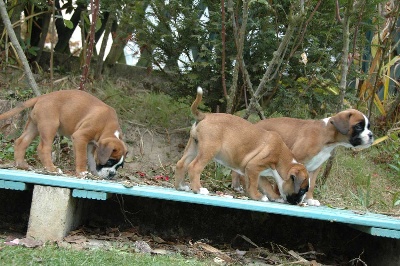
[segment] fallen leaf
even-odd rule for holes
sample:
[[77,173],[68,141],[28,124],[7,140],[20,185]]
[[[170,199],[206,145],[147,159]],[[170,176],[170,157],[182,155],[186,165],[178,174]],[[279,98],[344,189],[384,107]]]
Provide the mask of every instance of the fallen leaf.
[[307,262],[309,261],[305,259],[299,255],[299,254],[292,250],[289,250],[288,253],[289,254],[301,262]]
[[32,238],[22,238],[24,239],[20,239],[19,244],[20,245],[30,248],[39,247],[37,246],[42,246],[43,244],[43,242],[39,240],[36,240]]
[[224,259],[217,257],[216,256],[213,260],[216,264],[221,265],[223,265],[227,263]]
[[83,243],[87,241],[87,238],[81,235],[69,235],[65,237],[64,236],[64,241],[68,242],[69,243],[74,243],[78,244]]
[[121,184],[125,187],[130,188],[134,186],[134,183],[129,180],[124,180],[126,181],[122,181]]
[[144,241],[135,241],[134,244],[135,251],[141,253],[151,253],[152,251],[152,250],[148,243]]
[[17,239],[13,239],[15,240],[7,241],[5,243],[6,245],[11,246],[19,245],[19,241],[21,240]]
[[159,244],[166,243],[164,242],[166,241],[161,238],[152,234],[151,235],[152,237],[155,242]]
[[244,251],[243,251],[236,249],[236,251],[235,251],[238,256],[243,256],[248,252]]
[[200,242],[196,242],[195,245],[199,246],[206,251],[212,253],[218,254],[219,258],[227,262],[233,261],[232,260],[229,256],[225,254],[220,250],[208,244]]
[[154,249],[150,252],[153,254],[161,255],[165,255],[169,254],[169,251],[168,251],[164,249]]

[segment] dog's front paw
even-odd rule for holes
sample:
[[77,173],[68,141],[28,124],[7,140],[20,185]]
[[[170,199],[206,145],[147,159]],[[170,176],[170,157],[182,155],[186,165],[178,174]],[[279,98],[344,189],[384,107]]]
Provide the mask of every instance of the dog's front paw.
[[82,178],[82,177],[86,177],[89,173],[88,171],[82,171],[84,172],[80,172],[79,171],[78,176]]
[[210,194],[209,193],[208,189],[203,187],[202,186],[199,190],[199,194],[206,195]]
[[304,201],[307,205],[312,206],[319,206],[321,205],[319,201],[314,199],[305,199]]
[[28,163],[24,162],[17,162],[16,161],[15,166],[17,169],[26,170],[31,170],[33,169]]
[[260,200],[260,201],[267,202],[269,201],[268,197],[265,195],[263,195],[261,199]]
[[274,199],[273,201],[279,203],[285,203],[286,201],[282,198],[276,198],[278,199]]
[[180,185],[177,187],[175,188],[180,191],[184,191],[189,192],[190,191],[190,187],[187,185]]
[[239,193],[244,193],[244,190],[242,186],[237,186],[239,187],[233,187],[234,191],[238,192]]

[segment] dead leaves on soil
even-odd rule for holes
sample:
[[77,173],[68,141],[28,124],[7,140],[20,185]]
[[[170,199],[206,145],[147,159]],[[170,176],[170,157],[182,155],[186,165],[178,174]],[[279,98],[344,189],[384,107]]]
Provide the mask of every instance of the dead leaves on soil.
[[[216,265],[309,265],[316,266],[321,264],[317,263],[317,256],[324,256],[324,254],[316,252],[311,244],[308,245],[308,251],[303,253],[299,253],[276,244],[271,243],[271,248],[261,247],[244,235],[237,235],[252,247],[246,250],[233,249],[228,245],[218,247],[210,243],[207,239],[194,242],[190,240],[181,239],[167,240],[153,234],[146,236],[140,236],[138,227],[133,227],[123,231],[118,228],[108,228],[104,229],[83,227],[77,230],[73,231],[61,241],[55,243],[62,248],[69,248],[77,250],[96,249],[111,250],[158,255],[179,254],[186,257],[201,259],[212,259]],[[10,246],[23,246],[29,248],[35,248],[43,246],[44,242],[30,238],[17,238],[14,236],[8,236],[3,244]]]
[[317,256],[325,255],[314,251],[312,246],[309,246],[310,252],[298,253],[276,244],[271,243],[271,248],[260,247],[247,237],[243,235],[236,236],[249,243],[253,247],[247,250],[232,249],[230,246],[217,247],[213,245],[207,240],[201,240],[194,242],[190,240],[181,239],[167,240],[153,234],[146,236],[140,235],[138,228],[133,227],[124,231],[120,231],[119,228],[108,228],[104,230],[97,228],[83,228],[71,232],[64,240],[57,243],[59,247],[65,247],[77,249],[115,249],[130,252],[150,254],[155,255],[180,254],[183,256],[200,259],[210,258],[218,265],[231,265],[235,264],[252,265],[321,265],[316,262]]

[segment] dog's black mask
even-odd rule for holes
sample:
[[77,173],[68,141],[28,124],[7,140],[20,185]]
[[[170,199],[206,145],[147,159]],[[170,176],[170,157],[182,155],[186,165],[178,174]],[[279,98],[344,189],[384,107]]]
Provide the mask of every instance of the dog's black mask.
[[113,168],[111,167],[115,166],[115,169],[116,171],[119,167],[123,167],[124,163],[125,162],[123,162],[119,164],[118,164],[120,160],[114,159],[110,159],[103,165],[96,165],[96,169],[98,172],[101,171],[102,168]]
[[[361,140],[360,135],[365,129],[365,122],[364,120],[360,122],[353,126],[353,132],[351,136],[350,137],[349,142],[355,147],[356,147],[365,143],[362,143],[362,138]],[[373,137],[372,133],[370,133],[369,136],[370,139],[374,138]],[[370,128],[370,124],[368,124],[367,126],[368,130]]]
[[302,189],[300,189],[298,193],[294,193],[290,195],[288,195],[286,199],[288,203],[293,204],[291,205],[296,205],[300,203],[301,203],[302,200],[304,195],[308,190],[308,185],[306,188]]

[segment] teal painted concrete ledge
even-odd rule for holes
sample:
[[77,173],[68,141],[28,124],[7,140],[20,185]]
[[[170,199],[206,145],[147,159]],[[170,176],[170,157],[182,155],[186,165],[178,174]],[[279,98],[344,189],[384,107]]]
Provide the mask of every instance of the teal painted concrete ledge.
[[174,189],[152,186],[135,186],[128,188],[119,183],[100,180],[89,180],[63,176],[45,175],[27,171],[0,169],[0,189],[1,187],[1,181],[7,181],[67,188],[73,189],[76,197],[83,197],[105,200],[108,193],[114,193],[118,194],[151,198],[163,200],[168,200],[198,204],[238,209],[284,215],[335,222],[344,223],[354,227],[364,232],[380,236],[400,239],[400,218],[366,212],[357,212],[349,210],[336,209],[327,207],[317,207],[311,206],[303,207],[279,203],[227,198],[218,196],[202,195],[196,194],[189,192],[178,191]]

